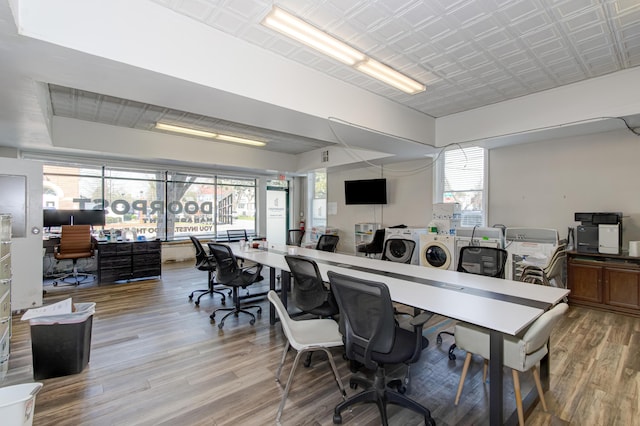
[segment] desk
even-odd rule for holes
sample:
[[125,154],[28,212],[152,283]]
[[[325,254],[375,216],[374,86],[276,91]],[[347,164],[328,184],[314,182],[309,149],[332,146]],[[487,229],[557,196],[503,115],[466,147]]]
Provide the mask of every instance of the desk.
[[[297,248],[297,254],[315,259],[324,280],[328,280],[326,272],[330,270],[364,279],[384,282],[388,286],[392,300],[407,305],[486,328],[490,334],[490,382],[499,386],[490,386],[490,425],[503,425],[503,335],[518,335],[547,310],[568,295],[569,290],[528,284],[519,282],[399,263],[301,248]],[[282,246],[267,250],[253,249],[240,250],[239,245],[231,245],[235,254],[239,257],[271,267],[271,289],[275,288],[275,269],[289,272],[285,258],[286,248]],[[540,370],[544,385],[548,388],[548,356]],[[284,279],[281,296],[286,307],[286,293],[288,289],[288,279]],[[525,402],[532,403],[535,399],[526,398]]]

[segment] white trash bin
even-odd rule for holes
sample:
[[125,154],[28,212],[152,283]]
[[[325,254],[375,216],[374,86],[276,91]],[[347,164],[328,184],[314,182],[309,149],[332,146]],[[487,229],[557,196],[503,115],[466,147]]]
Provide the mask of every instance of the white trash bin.
[[0,419],[2,419],[2,425],[7,426],[31,426],[33,421],[33,417],[35,406],[35,401],[36,395],[42,387],[42,383],[31,383],[15,385],[0,388]]

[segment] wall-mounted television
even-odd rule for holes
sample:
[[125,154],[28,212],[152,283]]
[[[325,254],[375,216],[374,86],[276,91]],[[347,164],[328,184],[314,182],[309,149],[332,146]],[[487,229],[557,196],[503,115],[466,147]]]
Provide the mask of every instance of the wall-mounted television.
[[382,178],[377,179],[355,180],[345,181],[345,204],[349,205],[368,204],[387,204],[387,200],[386,179]]

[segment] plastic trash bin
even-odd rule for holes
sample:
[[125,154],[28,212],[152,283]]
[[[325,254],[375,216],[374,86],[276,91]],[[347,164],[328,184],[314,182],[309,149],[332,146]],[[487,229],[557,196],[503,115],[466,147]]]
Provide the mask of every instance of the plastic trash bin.
[[14,385],[0,388],[0,417],[3,426],[31,426],[33,421],[33,415],[35,407],[35,401],[36,395],[42,387],[42,383],[28,383],[26,384]]
[[29,320],[31,333],[34,379],[38,380],[80,373],[88,364],[90,356],[90,351],[93,315],[95,311],[95,303],[74,303],[75,311],[67,314],[35,317]]

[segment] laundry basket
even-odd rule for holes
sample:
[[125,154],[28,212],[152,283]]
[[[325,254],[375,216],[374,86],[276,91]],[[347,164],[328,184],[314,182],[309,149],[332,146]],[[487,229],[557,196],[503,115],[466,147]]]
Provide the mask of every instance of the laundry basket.
[[0,388],[0,418],[3,426],[31,426],[33,421],[33,416],[35,408],[35,401],[36,395],[44,385],[37,383],[31,383],[15,385]]

